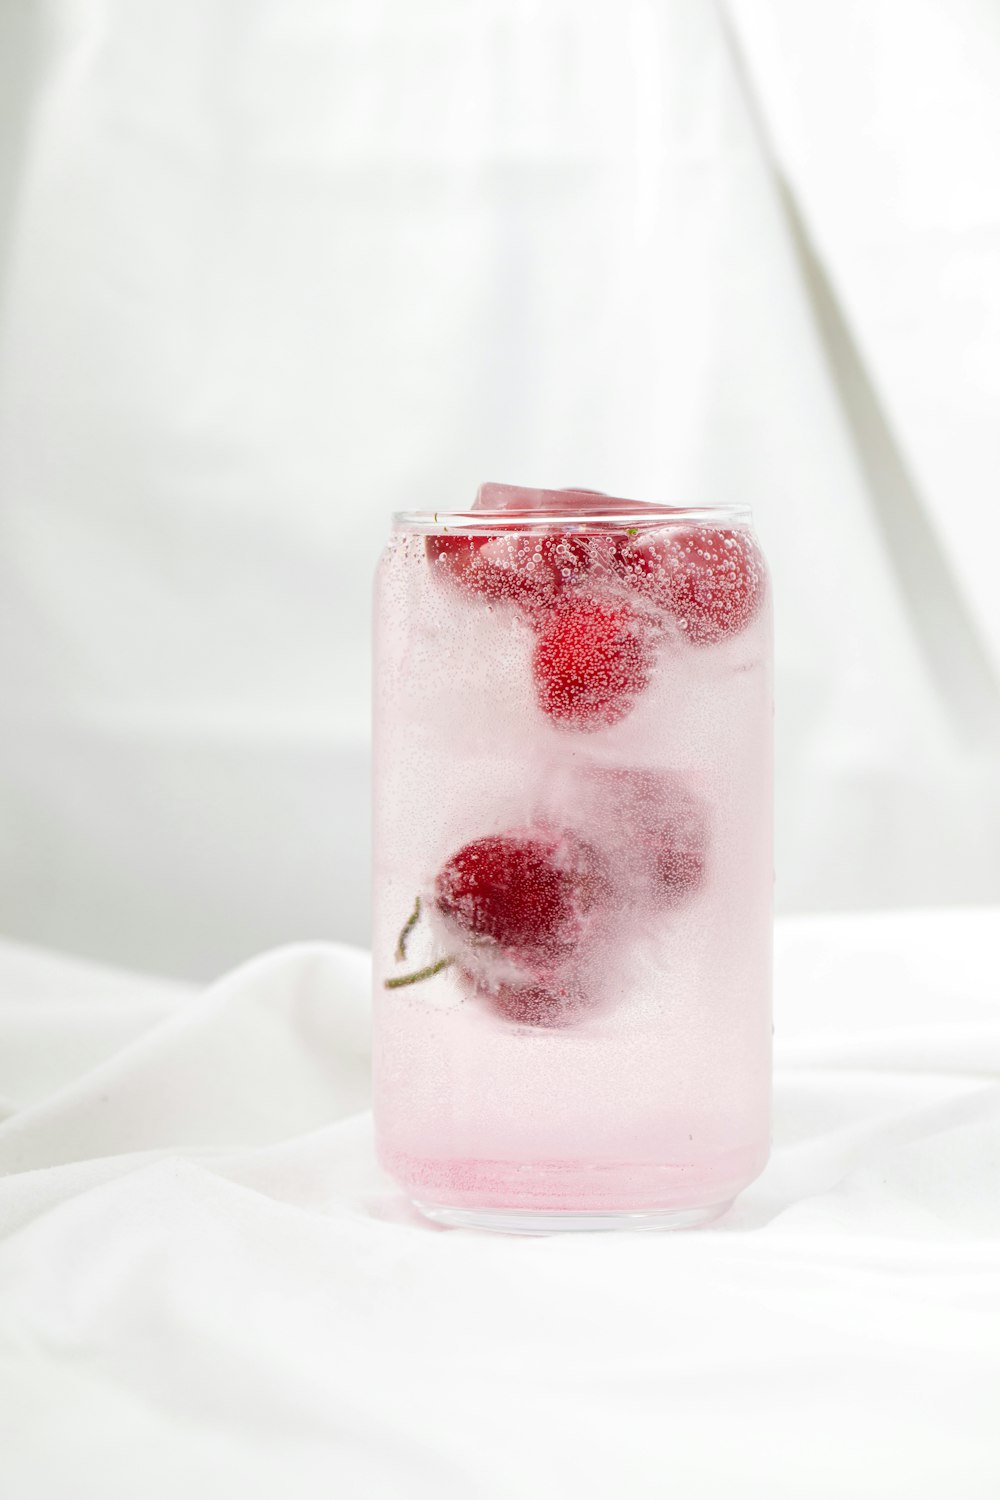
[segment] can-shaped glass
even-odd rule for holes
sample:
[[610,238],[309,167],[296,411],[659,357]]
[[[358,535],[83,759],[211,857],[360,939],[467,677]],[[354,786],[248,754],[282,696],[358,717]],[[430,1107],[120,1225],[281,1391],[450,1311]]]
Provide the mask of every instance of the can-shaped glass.
[[716,1217],[763,1168],[769,1151],[771,1076],[772,777],[772,632],[769,578],[746,509],[680,509],[611,500],[591,494],[495,490],[502,504],[453,513],[400,513],[378,570],[375,625],[374,1098],[379,1160],[419,1209],[436,1220],[525,1232],[589,1228],[692,1226]]

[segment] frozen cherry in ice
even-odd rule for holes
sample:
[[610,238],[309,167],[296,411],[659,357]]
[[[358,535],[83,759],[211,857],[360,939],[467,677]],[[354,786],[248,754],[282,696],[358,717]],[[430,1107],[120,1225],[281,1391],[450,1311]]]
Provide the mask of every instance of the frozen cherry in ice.
[[579,783],[575,803],[608,854],[617,888],[627,892],[627,900],[640,906],[675,907],[685,903],[699,891],[705,880],[708,849],[708,811],[703,801],[687,785],[684,778],[675,772],[633,767],[592,767]]
[[674,825],[669,824],[655,832],[647,847],[652,875],[653,888],[665,905],[679,905],[697,892],[703,882],[705,871],[705,855],[703,845],[690,840]]
[[505,602],[542,601],[555,585],[548,566],[521,565],[524,561],[516,556],[516,547],[505,537],[483,536],[441,535],[427,537],[425,541],[426,556],[437,578],[466,593],[494,603]]
[[562,591],[580,579],[589,568],[589,554],[582,539],[568,535],[545,535],[534,538],[503,535],[448,535],[428,535],[425,540],[425,553],[438,578],[468,594],[495,603],[515,603],[529,608],[551,606]]
[[764,564],[749,533],[698,526],[665,533],[662,529],[622,544],[617,548],[616,571],[643,595],[674,617],[689,640],[697,644],[714,644],[743,630],[758,613],[765,587]]
[[592,560],[592,539],[566,533],[555,533],[524,540],[521,544],[521,557],[525,559],[534,558],[539,559],[551,570],[557,591],[571,587],[581,581],[590,569]]
[[641,622],[629,611],[616,605],[579,601],[560,607],[545,621],[535,647],[533,670],[539,704],[545,714],[557,724],[589,732],[610,726],[627,716],[649,680],[649,651],[641,633]]
[[443,866],[435,881],[435,905],[458,940],[518,964],[552,963],[572,951],[581,933],[584,918],[599,898],[602,882],[599,860],[590,846],[570,835],[534,832],[484,836],[465,845]]
[[648,798],[650,813],[645,825],[638,825],[637,849],[648,873],[650,890],[655,900],[666,906],[676,906],[685,902],[702,888],[706,870],[708,835],[708,819],[705,804],[688,789],[680,777],[668,773],[641,773],[647,789],[642,795]]
[[521,1025],[552,1029],[564,1026],[575,1020],[583,1004],[583,997],[579,990],[567,983],[561,983],[557,980],[548,984],[504,984],[484,996],[492,1009],[509,1021]]
[[441,869],[435,883],[435,902],[462,986],[506,1021],[533,1027],[560,1027],[571,1023],[585,1003],[576,971],[579,948],[590,935],[592,920],[610,894],[604,862],[589,843],[573,833],[534,828],[524,831],[481,837],[462,847]]

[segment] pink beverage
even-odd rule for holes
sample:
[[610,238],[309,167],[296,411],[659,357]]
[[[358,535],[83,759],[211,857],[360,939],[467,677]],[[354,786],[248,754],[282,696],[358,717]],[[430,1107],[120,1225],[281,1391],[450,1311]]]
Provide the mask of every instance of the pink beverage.
[[768,578],[745,511],[661,509],[582,492],[538,492],[486,485],[469,512],[399,515],[377,577],[375,702],[375,1113],[380,1160],[422,1211],[436,1220],[526,1232],[563,1228],[688,1226],[713,1218],[763,1169],[769,1150],[771,1015],[771,624]]

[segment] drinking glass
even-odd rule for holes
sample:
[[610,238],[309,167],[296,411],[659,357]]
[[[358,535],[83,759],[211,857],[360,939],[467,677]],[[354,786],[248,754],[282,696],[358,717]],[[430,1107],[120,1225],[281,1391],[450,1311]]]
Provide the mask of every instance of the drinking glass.
[[375,664],[374,1071],[379,1160],[423,1213],[439,1221],[519,1232],[622,1227],[690,1227],[712,1219],[762,1170],[768,1154],[771,1083],[772,695],[770,588],[761,552],[743,508],[686,509],[615,500],[586,491],[549,492],[488,485],[468,511],[398,514],[377,574]]

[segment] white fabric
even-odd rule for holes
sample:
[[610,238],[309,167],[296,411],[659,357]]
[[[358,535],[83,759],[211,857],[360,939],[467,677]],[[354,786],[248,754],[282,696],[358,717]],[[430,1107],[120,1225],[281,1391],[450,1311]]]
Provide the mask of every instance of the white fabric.
[[1000,351],[1000,32],[994,0],[523,0],[383,0],[43,0],[0,6],[0,817],[0,906],[8,934],[145,968],[203,978],[262,948],[305,935],[367,942],[368,581],[393,508],[468,504],[482,479],[594,487],[656,501],[751,503],[774,568],[778,609],[778,904],[786,910],[1000,900],[1000,619],[997,614]]
[[367,1101],[367,955],[338,946],[289,947],[251,962],[203,992],[94,969],[7,946],[0,951],[0,1087],[10,1111],[0,1133],[0,1491],[6,1500],[230,1500],[430,1500],[584,1500],[601,1497],[772,1500],[994,1500],[1000,1488],[1000,998],[996,977],[1000,911],[787,919],[778,928],[776,1141],[772,1166],[718,1227],[692,1234],[587,1236],[525,1240],[433,1227],[419,1220],[374,1166]]

